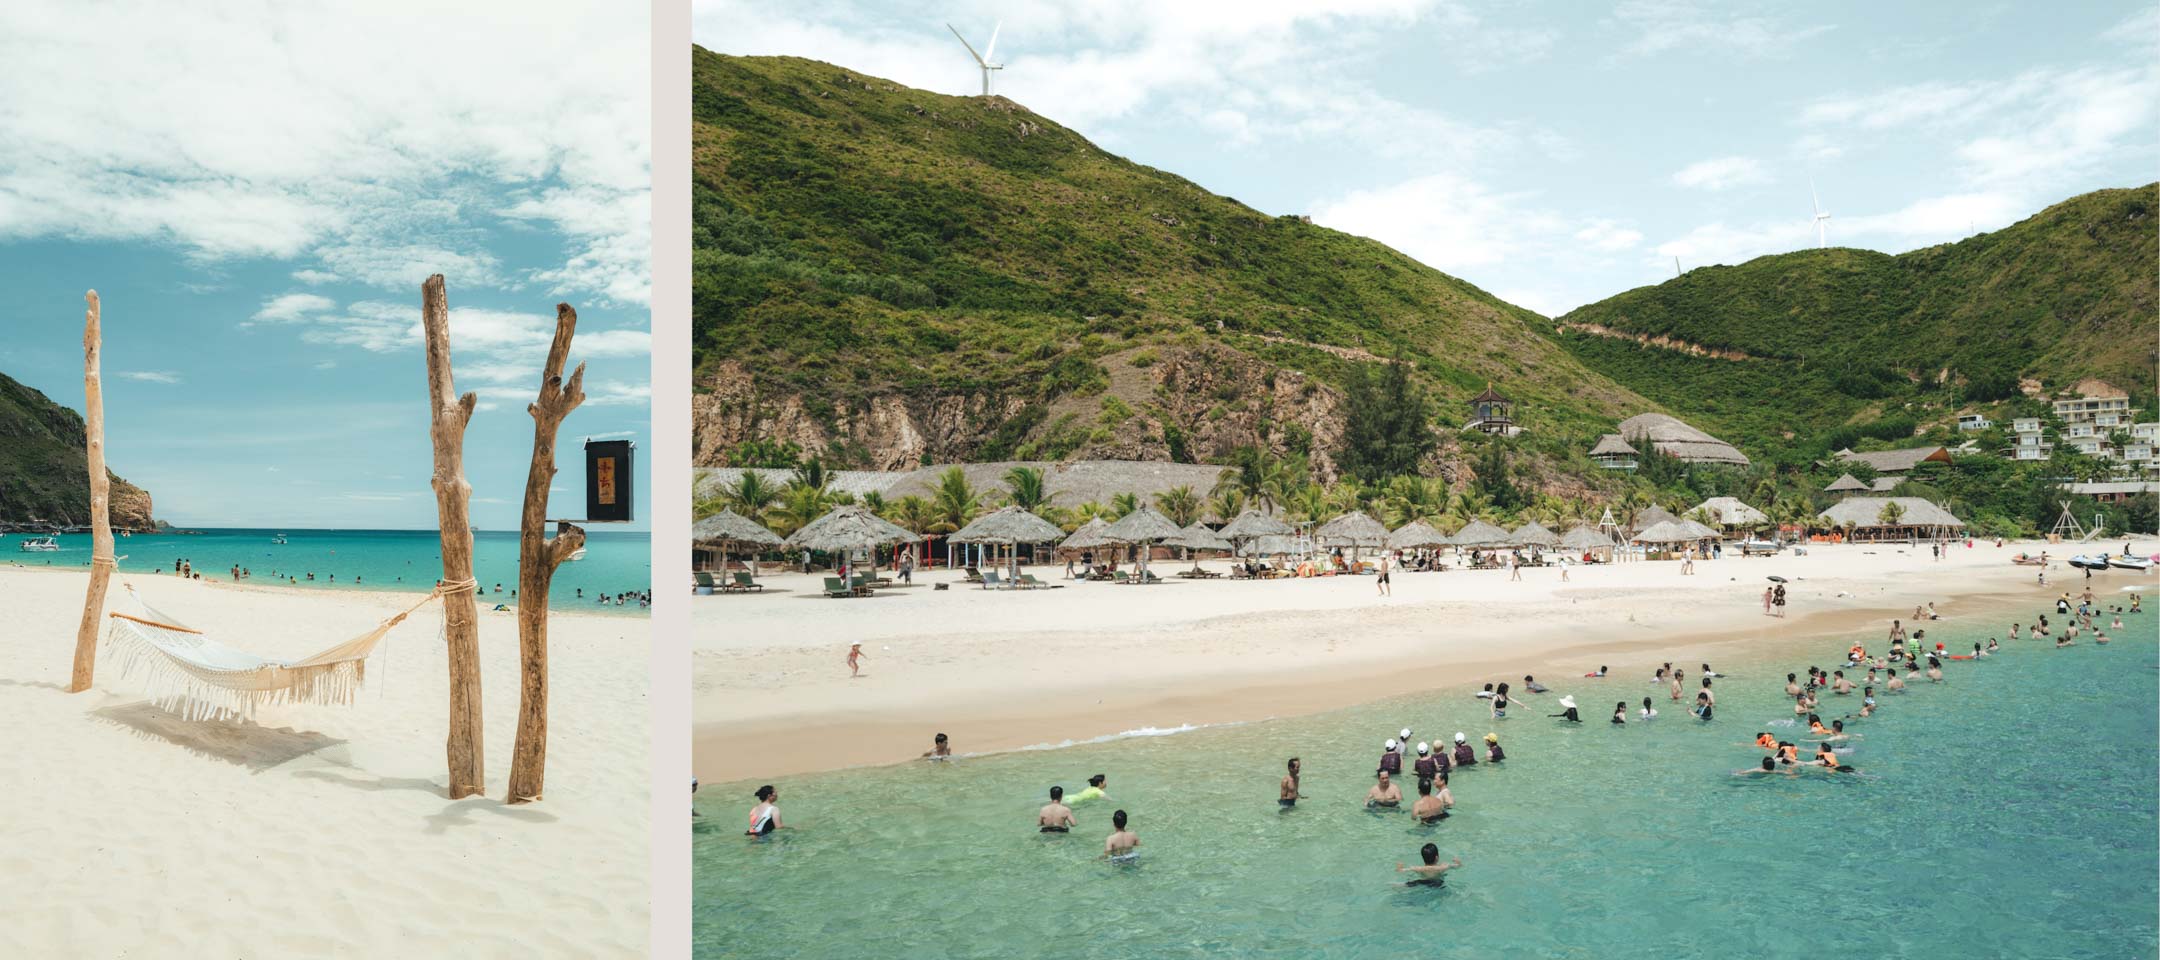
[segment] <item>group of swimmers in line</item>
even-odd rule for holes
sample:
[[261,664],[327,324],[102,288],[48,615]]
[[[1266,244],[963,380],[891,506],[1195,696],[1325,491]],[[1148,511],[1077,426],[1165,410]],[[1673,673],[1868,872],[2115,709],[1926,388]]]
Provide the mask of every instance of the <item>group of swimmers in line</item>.
[[[1714,719],[1715,696],[1711,680],[1722,677],[1705,662],[1701,665],[1700,684],[1688,706],[1690,714],[1703,721]],[[1667,689],[1671,701],[1678,702],[1684,700],[1685,684],[1685,670],[1672,667],[1672,662],[1665,662],[1654,674],[1650,682]],[[1572,696],[1567,694],[1558,700],[1563,712],[1547,716],[1568,722],[1581,723],[1579,709]],[[1636,716],[1638,723],[1655,719],[1659,716],[1651,697],[1645,697]],[[1628,723],[1629,705],[1625,700],[1616,702],[1610,723],[1620,725]],[[1603,679],[1608,677],[1608,668],[1602,665],[1595,671],[1585,675],[1585,679]]]

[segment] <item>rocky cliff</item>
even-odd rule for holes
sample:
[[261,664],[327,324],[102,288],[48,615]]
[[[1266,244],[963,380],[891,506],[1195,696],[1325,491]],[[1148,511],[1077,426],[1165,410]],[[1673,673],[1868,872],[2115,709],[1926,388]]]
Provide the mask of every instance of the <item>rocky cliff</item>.
[[[85,425],[80,415],[6,375],[0,375],[0,524],[50,523],[64,526],[88,523],[89,480],[87,471]],[[150,493],[113,475],[110,496],[110,517],[116,529],[150,529],[154,523]]]

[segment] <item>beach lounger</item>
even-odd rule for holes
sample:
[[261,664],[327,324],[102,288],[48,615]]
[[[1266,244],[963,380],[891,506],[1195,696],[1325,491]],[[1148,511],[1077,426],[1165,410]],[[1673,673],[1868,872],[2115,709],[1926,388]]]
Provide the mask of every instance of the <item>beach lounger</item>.
[[982,573],[978,580],[984,590],[1001,589],[1006,586],[994,571]]
[[965,568],[964,581],[970,583],[982,583],[984,578],[982,574],[977,567],[971,565]]
[[1045,582],[1038,579],[1031,574],[1023,574],[1020,576],[1027,586],[1034,588],[1061,588],[1063,584],[1054,584]]
[[1116,584],[1129,584],[1139,582],[1127,576],[1123,571],[1115,571],[1110,574],[1111,581]]
[[709,572],[702,571],[693,571],[694,583],[694,593],[700,595],[710,595],[716,592],[718,588]]
[[875,584],[868,575],[858,574],[850,577],[850,585],[857,595],[862,596],[870,595]]
[[733,582],[733,589],[740,591],[762,591],[764,585],[754,581],[747,572],[738,571],[732,574]]
[[1163,579],[1150,570],[1145,570],[1141,574],[1142,579],[1136,579],[1135,582],[1156,583],[1161,583]]
[[824,592],[827,597],[838,598],[853,597],[858,596],[857,592],[850,587],[847,582],[838,577],[824,577]]

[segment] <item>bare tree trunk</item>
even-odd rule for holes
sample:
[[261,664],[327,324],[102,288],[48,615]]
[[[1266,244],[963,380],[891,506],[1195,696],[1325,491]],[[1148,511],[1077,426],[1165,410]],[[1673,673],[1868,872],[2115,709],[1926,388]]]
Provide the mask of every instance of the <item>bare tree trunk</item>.
[[461,470],[464,432],[476,405],[475,393],[454,398],[444,276],[428,277],[423,286],[423,320],[431,409],[431,433],[434,455],[433,485],[438,503],[444,615],[450,692],[447,742],[450,799],[457,799],[484,792],[484,764],[476,608],[472,562],[473,542],[468,513],[470,487]]
[[104,448],[104,420],[101,379],[101,322],[100,301],[94,290],[86,293],[87,311],[84,337],[86,406],[85,413],[87,469],[90,483],[90,506],[94,548],[91,573],[77,638],[69,692],[83,692],[93,684],[98,631],[111,574],[116,565],[109,510],[109,485]]
[[562,377],[577,317],[570,305],[558,304],[558,320],[537,400],[527,408],[535,422],[535,435],[521,517],[518,615],[521,662],[521,699],[507,798],[512,805],[542,798],[547,737],[547,623],[549,592],[554,571],[584,544],[584,531],[564,521],[554,539],[545,538],[544,524],[550,486],[555,475],[555,442],[561,421],[582,403],[582,363],[566,382]]

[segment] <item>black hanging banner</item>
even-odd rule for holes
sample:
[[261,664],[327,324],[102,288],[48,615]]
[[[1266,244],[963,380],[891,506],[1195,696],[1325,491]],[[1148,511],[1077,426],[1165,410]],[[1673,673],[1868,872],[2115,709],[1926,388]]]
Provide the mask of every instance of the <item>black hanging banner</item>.
[[586,508],[585,517],[588,522],[631,522],[634,518],[634,443],[627,440],[589,441],[585,441],[586,484]]

